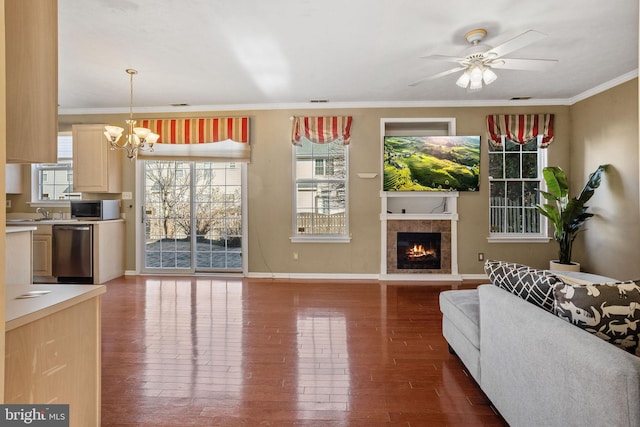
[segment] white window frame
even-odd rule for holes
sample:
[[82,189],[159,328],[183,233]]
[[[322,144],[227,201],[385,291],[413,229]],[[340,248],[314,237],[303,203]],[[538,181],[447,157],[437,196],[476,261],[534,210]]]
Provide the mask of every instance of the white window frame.
[[[56,207],[60,208],[69,207],[70,203],[69,199],[61,200],[40,200],[39,198],[40,192],[39,183],[39,172],[43,170],[52,170],[56,169],[56,166],[44,167],[40,164],[31,164],[31,200],[28,204],[32,207]],[[63,138],[64,140],[71,138],[72,132],[68,131],[69,132],[58,132],[58,160],[72,160],[72,151],[70,146],[69,149],[64,151],[69,151],[68,157],[64,155],[60,142]],[[69,184],[73,187],[73,181]],[[71,162],[71,167],[74,167]]]
[[[494,180],[489,174],[488,178],[489,188],[488,200],[489,204],[489,236],[487,239],[489,243],[546,243],[550,241],[548,230],[548,222],[546,217],[538,213],[540,224],[540,233],[499,233],[491,232],[491,211],[491,184]],[[547,164],[547,149],[540,148],[540,142],[541,136],[538,136],[537,141],[538,147],[537,154],[538,174],[540,185],[540,189],[546,191],[546,185],[542,175],[542,170]],[[487,149],[488,161],[488,170],[491,159],[491,150]],[[510,179],[499,178],[494,181],[505,181]],[[511,179],[519,182],[525,181],[522,179]],[[507,142],[503,141],[503,144]]]
[[[297,178],[296,174],[297,168],[297,151],[298,147],[292,144],[292,173],[293,177],[292,194],[292,236],[290,240],[295,243],[349,243],[351,240],[349,229],[349,145],[344,145],[345,151],[345,175],[344,179],[345,189],[345,224],[344,233],[338,234],[299,234],[297,231]],[[311,167],[315,170],[317,158],[313,158],[313,163]],[[324,166],[326,171],[326,163]]]

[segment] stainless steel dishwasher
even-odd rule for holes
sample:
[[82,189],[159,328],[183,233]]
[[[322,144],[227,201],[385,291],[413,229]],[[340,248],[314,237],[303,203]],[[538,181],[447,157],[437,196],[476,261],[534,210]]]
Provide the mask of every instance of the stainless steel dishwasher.
[[85,224],[57,224],[52,226],[52,268],[53,276],[57,278],[57,283],[93,283],[93,256],[92,252],[93,246],[93,226]]

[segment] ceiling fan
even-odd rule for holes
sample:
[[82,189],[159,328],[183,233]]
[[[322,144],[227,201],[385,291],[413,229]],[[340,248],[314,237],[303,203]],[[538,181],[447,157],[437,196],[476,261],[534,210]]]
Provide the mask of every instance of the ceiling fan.
[[534,30],[527,31],[515,37],[496,47],[481,43],[488,32],[484,29],[475,29],[465,33],[465,38],[471,45],[458,56],[434,55],[429,55],[421,58],[432,60],[458,63],[459,66],[431,76],[426,77],[410,84],[410,86],[415,86],[425,81],[435,79],[462,71],[463,72],[456,82],[458,86],[474,91],[482,88],[483,84],[488,85],[498,79],[494,69],[530,70],[543,71],[555,64],[558,60],[546,59],[531,59],[505,58],[504,56],[546,37],[546,35]]

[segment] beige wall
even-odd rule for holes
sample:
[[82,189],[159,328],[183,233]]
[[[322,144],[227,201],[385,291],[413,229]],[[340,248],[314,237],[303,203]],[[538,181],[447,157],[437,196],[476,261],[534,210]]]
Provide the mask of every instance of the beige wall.
[[[538,244],[487,243],[488,205],[487,172],[488,168],[484,119],[487,114],[516,113],[554,113],[556,137],[548,152],[550,165],[558,165],[569,171],[574,191],[579,191],[590,173],[601,163],[612,163],[612,168],[590,204],[597,216],[587,224],[586,231],[577,238],[574,259],[582,263],[585,270],[620,278],[639,277],[640,273],[637,263],[639,244],[620,244],[629,235],[638,237],[638,211],[640,189],[638,183],[638,102],[637,79],[623,84],[571,106],[347,109],[231,111],[148,115],[148,117],[223,116],[246,115],[251,117],[252,162],[248,167],[248,204],[249,272],[257,274],[302,274],[307,273],[377,275],[380,269],[380,179],[360,179],[357,172],[380,172],[380,119],[406,117],[456,117],[458,135],[480,134],[482,138],[481,169],[481,190],[477,193],[461,193],[459,200],[459,272],[463,274],[482,274],[482,263],[477,261],[477,252],[483,252],[486,258],[511,260],[546,269],[549,259],[557,258],[556,242]],[[290,242],[292,214],[290,115],[330,115],[351,114],[354,118],[351,151],[350,220],[351,244],[307,244]],[[134,200],[123,204],[123,210],[127,215],[126,270],[135,270],[135,163],[124,162],[124,191],[134,192]],[[68,130],[73,123],[120,123],[126,115],[84,115],[80,116],[60,116],[60,131]],[[9,196],[13,203],[12,211],[27,211],[28,195]],[[299,259],[294,262],[292,252],[299,253]]]
[[[545,268],[555,252],[555,244],[509,244],[487,243],[488,227],[488,206],[487,155],[484,119],[486,115],[506,113],[554,113],[556,117],[556,140],[549,150],[549,163],[569,168],[570,106],[549,106],[545,107],[498,107],[349,109],[291,110],[268,110],[149,115],[147,117],[214,116],[248,115],[251,119],[252,162],[248,167],[248,208],[249,272],[259,274],[301,274],[308,273],[374,275],[380,272],[380,199],[381,179],[362,179],[357,177],[357,172],[379,172],[381,159],[380,132],[380,119],[406,117],[456,117],[458,135],[471,135],[478,134],[482,136],[481,168],[481,190],[477,193],[461,193],[458,201],[460,218],[458,226],[459,246],[459,272],[463,274],[481,274],[483,263],[477,261],[477,252],[483,252],[487,258],[506,259]],[[292,211],[292,166],[290,137],[291,125],[289,117],[294,115],[352,115],[354,119],[350,152],[350,230],[353,240],[347,244],[329,244],[291,243]],[[116,123],[124,120],[124,115],[97,115],[93,116],[60,116],[60,130],[67,130],[72,123]],[[123,208],[127,216],[127,270],[135,269],[134,232],[134,211],[126,202]],[[135,163],[125,162],[124,191],[135,191]],[[293,261],[293,251],[299,254],[300,259]]]
[[640,191],[638,177],[639,161],[638,108],[638,80],[636,79],[578,103],[571,107],[571,181],[574,192],[580,191],[588,176],[598,165],[606,163],[612,164],[590,203],[591,211],[596,214],[586,225],[586,231],[578,237],[574,246],[574,259],[582,263],[584,269],[620,279],[636,279],[640,277]]

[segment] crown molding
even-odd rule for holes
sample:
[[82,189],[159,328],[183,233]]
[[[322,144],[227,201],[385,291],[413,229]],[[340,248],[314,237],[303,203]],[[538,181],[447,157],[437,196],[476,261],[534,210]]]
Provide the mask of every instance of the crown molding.
[[584,92],[570,99],[568,105],[572,105],[583,100],[598,94],[614,87],[638,77],[638,68],[632,71],[595,87]]
[[[434,108],[457,107],[504,107],[527,106],[569,106],[628,81],[638,77],[638,69],[629,72],[570,98],[547,99],[511,100],[501,100],[415,101],[354,102],[300,103],[241,104],[204,105],[179,107],[166,106],[144,107],[136,107],[135,112],[138,116],[141,113],[153,114],[158,113],[204,112],[213,111],[230,111],[289,110],[349,109],[398,108]],[[120,108],[59,108],[58,115],[81,115],[122,114],[129,113],[128,107]]]

